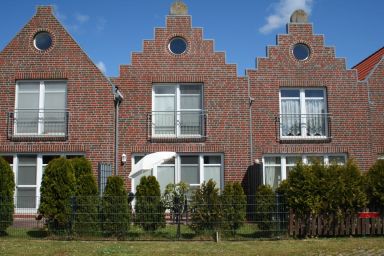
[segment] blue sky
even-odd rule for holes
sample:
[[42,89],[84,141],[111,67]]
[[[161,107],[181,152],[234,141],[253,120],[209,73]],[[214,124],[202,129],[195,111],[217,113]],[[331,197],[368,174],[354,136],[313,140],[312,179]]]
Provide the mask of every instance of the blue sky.
[[[227,63],[234,63],[238,65],[238,73],[243,76],[245,69],[255,68],[255,58],[266,56],[266,45],[276,45],[276,35],[286,33],[286,24],[293,10],[299,8],[305,9],[310,14],[309,19],[314,26],[314,34],[324,34],[326,46],[336,46],[336,56],[346,58],[348,69],[375,51],[384,46],[383,19],[384,1],[380,0],[350,1],[342,0],[210,0],[183,0],[188,5],[193,27],[204,27],[204,39],[215,39],[215,50],[226,52]],[[165,27],[165,19],[173,0],[34,0],[1,0],[0,19],[0,49],[4,48],[35,13],[36,5],[53,5],[57,17],[92,60],[103,69],[108,76],[118,76],[119,65],[131,63],[131,52],[142,51],[142,43],[144,39],[153,39],[154,27]]]

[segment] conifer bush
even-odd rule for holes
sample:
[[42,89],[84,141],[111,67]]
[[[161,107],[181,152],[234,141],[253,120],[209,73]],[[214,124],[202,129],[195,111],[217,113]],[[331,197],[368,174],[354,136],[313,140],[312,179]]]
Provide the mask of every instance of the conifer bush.
[[87,234],[94,233],[99,231],[98,205],[99,201],[98,194],[98,190],[96,180],[92,172],[92,166],[89,160],[88,160],[83,157],[79,158],[75,158],[70,160],[74,169],[75,177],[76,181],[75,186],[75,197],[73,203],[75,208],[74,231],[78,234]]
[[371,167],[366,175],[367,194],[369,201],[369,208],[372,210],[377,210],[381,212],[381,214],[384,214],[384,160],[377,160],[375,164]]
[[130,208],[128,202],[128,196],[124,186],[124,181],[122,177],[116,176],[111,176],[107,178],[107,182],[102,200],[102,228],[104,235],[109,236],[115,236],[118,238],[122,238],[127,235],[130,225],[130,217],[131,213]]
[[348,216],[353,216],[359,211],[363,210],[367,203],[367,197],[364,188],[364,180],[362,174],[353,160],[349,160],[345,165],[338,165],[335,163],[327,166],[318,162],[311,165],[304,165],[300,163],[290,171],[290,174],[287,180],[283,182],[278,190],[283,194],[287,202],[289,208],[293,209],[297,217],[305,221],[305,228],[309,227],[311,219],[321,217],[323,226],[328,230],[332,230],[337,224],[341,222]]
[[216,187],[216,183],[211,178],[208,182],[204,182],[194,193],[192,197],[191,206],[191,222],[190,227],[197,233],[202,233],[206,231],[216,231],[220,229],[220,225],[222,220],[222,212],[219,191]]
[[246,209],[247,203],[246,196],[242,187],[239,182],[227,183],[224,187],[223,194],[222,192],[221,199],[223,218],[223,228],[230,230],[233,235],[235,235],[237,230],[243,225],[246,218]]
[[146,231],[154,231],[161,227],[165,227],[165,208],[162,202],[161,197],[160,186],[158,182],[154,176],[143,176],[140,180],[140,184],[136,188],[136,193],[135,216],[135,223],[140,226]]
[[12,170],[8,162],[1,157],[0,158],[0,235],[5,233],[7,228],[13,223],[14,201],[13,199],[14,195],[15,186],[14,175]]
[[276,208],[275,197],[275,193],[270,185],[262,185],[257,188],[256,194],[256,205],[255,209],[256,215],[256,221],[258,226],[260,230],[265,231],[272,231],[274,227],[273,219],[275,216]]
[[71,199],[75,194],[75,179],[73,167],[69,160],[61,157],[53,160],[48,164],[44,172],[40,190],[41,198],[39,211],[47,220],[49,230],[54,232],[57,231],[61,231],[64,229],[70,232],[71,230],[71,220],[72,212]]

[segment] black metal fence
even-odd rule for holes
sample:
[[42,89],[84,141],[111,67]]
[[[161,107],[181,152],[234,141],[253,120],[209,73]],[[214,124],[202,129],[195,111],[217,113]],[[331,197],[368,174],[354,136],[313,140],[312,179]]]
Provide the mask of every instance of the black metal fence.
[[[164,205],[162,199],[148,197],[144,198],[88,197],[74,197],[67,202],[71,210],[64,219],[58,221],[51,217],[40,215],[36,209],[15,209],[13,216],[13,222],[5,231],[4,235],[16,237],[60,239],[97,240],[108,240],[113,239],[128,240],[238,240],[283,238],[288,236],[288,212],[284,199],[280,196],[274,196],[267,200],[252,196],[247,198],[245,204],[234,204],[232,200],[221,200],[215,203],[202,203],[198,204],[190,199],[186,200],[182,209],[167,209]],[[5,223],[5,215],[0,212],[0,226]],[[3,200],[3,204],[7,202]]]

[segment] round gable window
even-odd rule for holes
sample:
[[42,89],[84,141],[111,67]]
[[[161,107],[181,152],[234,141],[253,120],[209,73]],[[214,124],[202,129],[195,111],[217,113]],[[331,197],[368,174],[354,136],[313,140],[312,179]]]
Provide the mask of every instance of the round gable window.
[[295,44],[293,48],[293,54],[296,59],[301,61],[306,60],[309,58],[310,54],[310,49],[308,45],[301,43],[297,43],[299,44]]
[[186,52],[187,48],[187,43],[184,38],[179,37],[175,37],[171,39],[169,45],[169,50],[173,53],[178,55],[183,53]]
[[52,44],[52,37],[50,33],[46,32],[40,32],[36,34],[33,41],[34,47],[39,50],[44,51],[50,48]]

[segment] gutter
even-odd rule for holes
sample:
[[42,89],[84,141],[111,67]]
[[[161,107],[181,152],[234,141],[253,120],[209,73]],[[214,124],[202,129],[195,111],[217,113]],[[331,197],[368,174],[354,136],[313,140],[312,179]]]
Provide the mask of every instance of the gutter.
[[252,120],[252,103],[254,102],[254,98],[252,96],[251,98],[250,80],[248,73],[247,74],[248,90],[248,94],[249,112],[249,144],[250,156],[249,154],[250,161],[250,165],[253,165],[253,138],[252,133],[253,129]]
[[114,146],[114,176],[118,175],[118,152],[119,132],[119,107],[124,98],[118,87],[111,83],[108,78],[108,80],[112,86],[112,90],[114,97],[115,113],[114,132],[115,137]]

